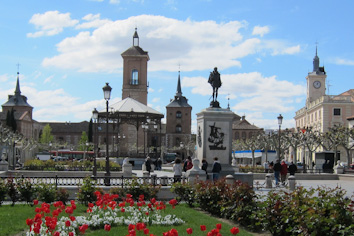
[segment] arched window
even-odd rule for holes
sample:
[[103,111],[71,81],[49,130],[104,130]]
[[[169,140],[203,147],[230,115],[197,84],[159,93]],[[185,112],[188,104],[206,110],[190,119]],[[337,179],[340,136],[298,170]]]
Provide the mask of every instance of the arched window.
[[246,139],[246,132],[244,130],[242,133],[242,139]]
[[133,69],[132,71],[131,80],[131,84],[134,85],[138,85],[138,71],[137,69]]
[[181,125],[177,125],[176,128],[176,133],[181,133],[182,131],[182,129]]
[[182,112],[178,111],[176,113],[176,118],[181,118],[182,116]]

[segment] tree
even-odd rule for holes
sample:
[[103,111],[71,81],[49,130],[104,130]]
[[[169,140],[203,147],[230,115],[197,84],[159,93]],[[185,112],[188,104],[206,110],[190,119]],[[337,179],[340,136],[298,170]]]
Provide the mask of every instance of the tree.
[[352,158],[350,156],[350,150],[354,148],[354,141],[353,143],[354,137],[354,128],[352,127],[353,128],[343,127],[343,125],[340,129],[342,136],[342,138],[340,142],[340,146],[341,146],[346,150],[347,158],[347,163],[349,167],[352,162]]
[[48,143],[53,142],[54,138],[51,132],[52,132],[52,130],[49,124],[47,124],[43,129],[40,139],[40,143],[45,144],[50,144]]
[[86,132],[84,131],[83,131],[79,142],[79,146],[78,150],[81,151],[87,151],[85,150],[89,147],[86,147],[86,143],[88,143],[88,137]]
[[338,157],[338,153],[337,155],[338,149],[338,147],[342,144],[349,141],[350,140],[344,140],[345,138],[343,135],[343,128],[345,127],[336,125],[334,126],[329,128],[329,131],[324,134],[322,134],[321,139],[321,145],[327,150],[333,150],[334,152],[335,165],[337,165]]
[[261,145],[258,136],[251,136],[253,137],[244,140],[243,142],[246,149],[251,150],[252,156],[252,165],[254,168],[256,164],[255,161],[255,155],[254,155],[256,150],[261,148]]
[[[316,130],[313,130],[310,126],[309,128],[303,129],[302,128],[302,132],[303,134],[301,139],[305,148],[307,148],[309,152],[308,163],[307,162],[308,166],[313,160],[312,161],[313,152],[315,152],[317,148],[321,145],[322,142],[320,133]],[[303,161],[304,165],[304,171],[305,169],[305,163],[306,165],[305,157]]]
[[290,147],[291,146],[293,148],[294,152],[295,161],[297,161],[297,152],[299,145],[300,147],[302,143],[301,136],[302,138],[302,133],[300,129],[299,128],[293,131],[287,130],[286,131],[285,139],[288,143]]

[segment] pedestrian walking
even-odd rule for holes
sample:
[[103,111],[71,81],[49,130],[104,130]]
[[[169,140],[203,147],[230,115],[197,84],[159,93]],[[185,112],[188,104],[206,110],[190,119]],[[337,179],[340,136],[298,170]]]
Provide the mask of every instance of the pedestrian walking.
[[280,162],[279,158],[278,160],[277,158],[276,162],[273,167],[275,182],[276,180],[276,186],[279,186],[280,178],[279,180],[280,175],[281,167],[282,169]]
[[189,155],[184,163],[183,170],[185,172],[193,167],[193,165],[192,160],[190,156]]
[[281,172],[280,170],[281,180],[282,184],[285,185],[285,183],[288,171],[288,167],[284,160],[283,160],[281,164]]
[[288,168],[290,175],[295,175],[296,170],[297,172],[297,167],[292,161]]
[[151,160],[149,156],[148,155],[145,161],[145,162],[146,172],[147,170],[150,174],[151,170]]
[[174,180],[175,184],[176,182],[180,182],[181,181],[182,173],[182,168],[181,161],[178,157],[177,159],[176,157],[175,162],[173,166],[174,176]]
[[218,157],[216,157],[215,156],[213,165],[212,167],[213,181],[218,180],[220,175],[221,169],[222,169],[221,165],[218,160]]

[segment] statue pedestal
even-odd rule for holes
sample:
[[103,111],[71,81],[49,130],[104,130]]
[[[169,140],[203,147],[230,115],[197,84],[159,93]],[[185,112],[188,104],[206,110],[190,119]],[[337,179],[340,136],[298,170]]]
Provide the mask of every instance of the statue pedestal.
[[0,171],[8,171],[8,166],[9,168],[8,162],[4,161],[0,161]]
[[193,168],[192,168],[186,172],[186,177],[188,178],[188,182],[193,183],[197,181],[205,181],[207,177],[205,171],[200,169],[199,166],[199,159],[195,158],[192,160],[193,164]]
[[211,107],[203,110],[197,114],[197,157],[201,163],[204,158],[208,163],[208,173],[212,173],[211,172],[212,165],[214,161],[214,157],[218,157],[219,161],[222,166],[221,176],[224,176],[228,174],[233,174],[235,170],[231,167],[232,154],[232,123],[235,116],[233,112],[227,109]]

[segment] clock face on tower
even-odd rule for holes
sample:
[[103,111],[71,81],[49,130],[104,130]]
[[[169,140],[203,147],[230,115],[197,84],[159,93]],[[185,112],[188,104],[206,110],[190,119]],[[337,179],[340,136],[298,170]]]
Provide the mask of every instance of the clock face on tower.
[[321,82],[319,81],[314,81],[313,86],[317,89],[321,87]]

